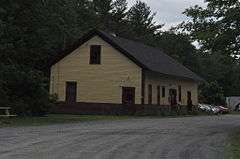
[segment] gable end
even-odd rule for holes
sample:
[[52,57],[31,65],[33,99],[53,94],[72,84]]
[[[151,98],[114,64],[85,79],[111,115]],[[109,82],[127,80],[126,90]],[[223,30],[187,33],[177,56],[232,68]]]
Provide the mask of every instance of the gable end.
[[122,48],[114,42],[109,38],[100,32],[101,31],[95,30],[93,30],[86,34],[76,42],[70,47],[59,53],[58,56],[53,59],[49,64],[49,68],[53,65],[54,65],[71,53],[83,44],[89,40],[93,37],[97,35],[98,36],[104,40],[106,42],[110,44],[110,45],[121,53],[123,54],[137,65],[142,68],[147,69],[148,69],[145,65],[140,62],[130,54],[123,48]]

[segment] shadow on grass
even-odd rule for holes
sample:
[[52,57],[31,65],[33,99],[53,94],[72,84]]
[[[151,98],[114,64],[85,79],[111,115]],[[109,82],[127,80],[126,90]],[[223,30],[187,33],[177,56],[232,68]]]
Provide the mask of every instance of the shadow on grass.
[[191,113],[186,114],[170,113],[157,115],[145,114],[136,114],[131,116],[103,115],[74,115],[54,114],[50,114],[44,117],[22,117],[4,118],[0,118],[0,128],[7,127],[31,126],[52,125],[57,124],[76,123],[88,121],[109,120],[120,120],[127,119],[148,118],[175,118],[201,116],[207,116],[211,114],[203,113],[197,113],[193,112]]
[[75,123],[87,121],[107,120],[119,120],[131,118],[130,116],[112,116],[94,115],[69,115],[55,114],[51,114],[44,117],[23,117],[5,118],[0,118],[0,128],[5,127],[9,127],[28,126],[32,126],[51,125],[56,124]]
[[226,145],[226,154],[225,158],[228,159],[240,159],[240,130],[239,130],[229,136],[229,140]]

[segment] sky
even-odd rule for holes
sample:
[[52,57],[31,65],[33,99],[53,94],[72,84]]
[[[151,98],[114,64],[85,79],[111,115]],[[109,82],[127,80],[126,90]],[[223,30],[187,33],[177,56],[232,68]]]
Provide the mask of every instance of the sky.
[[[183,21],[187,20],[187,17],[181,13],[185,10],[185,9],[195,5],[205,6],[204,1],[205,0],[142,0],[142,1],[147,3],[151,8],[151,10],[157,14],[155,20],[157,23],[164,24],[166,25],[162,28],[164,29],[168,29],[172,26],[175,26]],[[135,2],[137,0],[128,0],[129,6],[132,6]]]

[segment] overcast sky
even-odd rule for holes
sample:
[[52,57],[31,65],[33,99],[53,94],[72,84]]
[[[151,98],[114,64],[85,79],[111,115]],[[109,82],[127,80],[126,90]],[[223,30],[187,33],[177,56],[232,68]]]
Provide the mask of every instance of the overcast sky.
[[[185,20],[187,20],[187,17],[182,14],[183,11],[191,6],[197,5],[204,6],[204,0],[141,0],[147,3],[151,8],[152,11],[157,13],[156,17],[156,21],[161,24],[165,24],[164,29],[167,29],[180,23]],[[132,6],[135,2],[137,0],[128,0],[129,5]]]

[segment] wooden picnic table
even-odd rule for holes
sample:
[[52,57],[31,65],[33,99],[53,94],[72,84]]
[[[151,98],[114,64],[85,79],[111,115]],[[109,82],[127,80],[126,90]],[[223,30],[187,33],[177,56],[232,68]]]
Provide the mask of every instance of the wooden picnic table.
[[0,115],[0,117],[14,117],[17,115],[11,115],[10,112],[11,107],[0,107],[0,110],[6,110],[4,112],[6,113],[4,115]]

